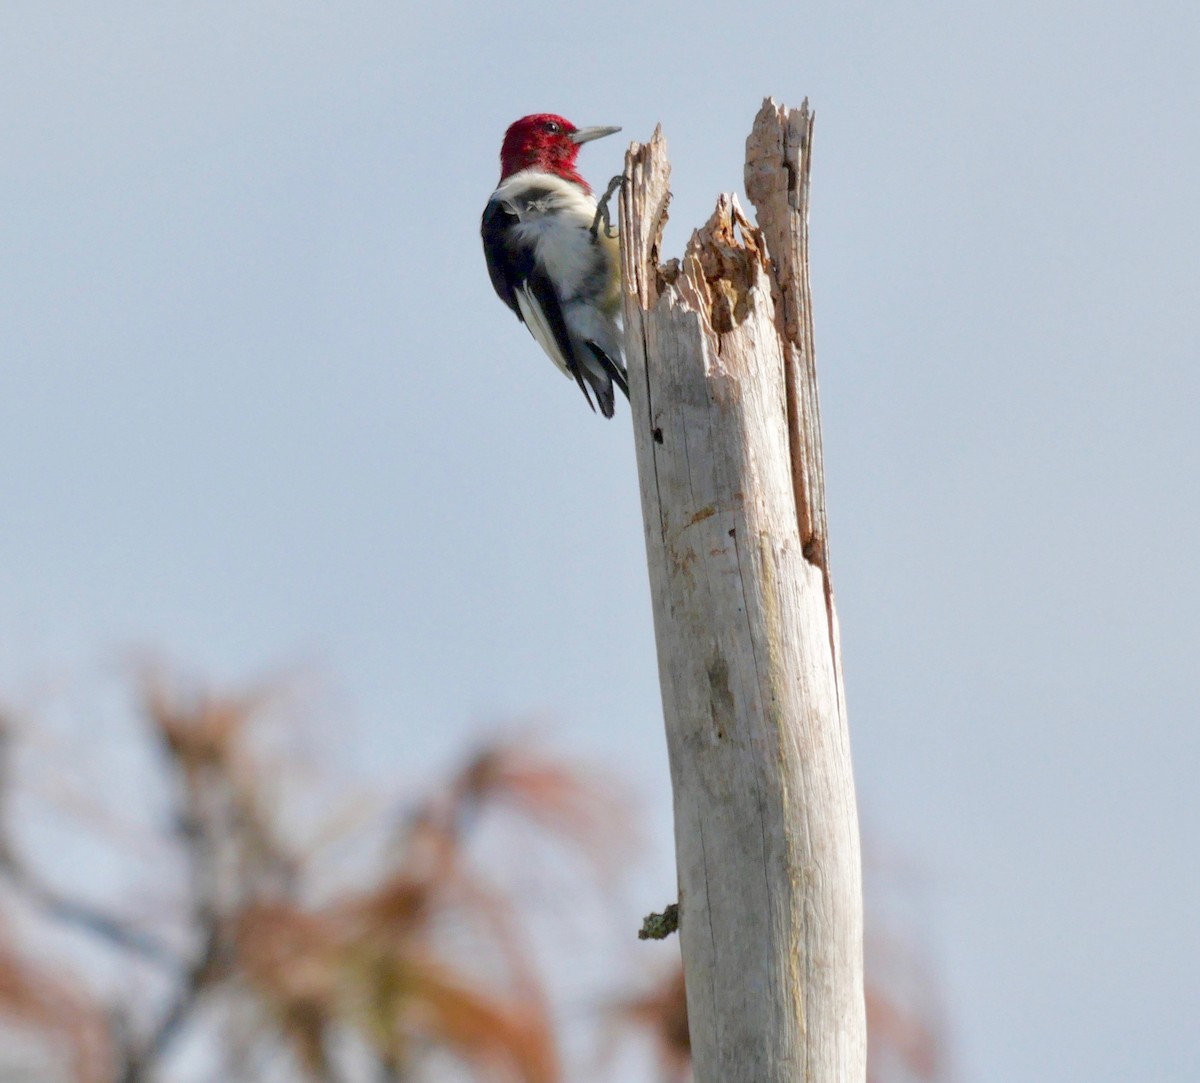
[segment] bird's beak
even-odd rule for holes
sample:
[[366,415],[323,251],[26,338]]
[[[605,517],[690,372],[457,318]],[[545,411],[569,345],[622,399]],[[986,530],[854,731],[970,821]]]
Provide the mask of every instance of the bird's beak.
[[570,134],[569,139],[576,144],[580,144],[600,138],[621,131],[620,126],[597,126],[595,127],[581,128]]

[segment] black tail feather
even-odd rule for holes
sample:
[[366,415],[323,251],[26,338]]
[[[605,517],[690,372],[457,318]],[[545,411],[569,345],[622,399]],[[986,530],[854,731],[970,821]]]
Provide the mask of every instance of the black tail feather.
[[[577,365],[573,372],[574,377],[588,404],[592,411],[595,412],[596,407],[589,392],[588,384],[592,382],[591,375],[583,371],[582,373]],[[595,389],[597,393],[597,398],[601,404],[601,410],[604,414],[604,402],[599,389]],[[611,417],[611,410],[603,415],[607,417]],[[586,383],[585,376],[587,377]]]
[[[599,363],[606,377],[604,381],[606,394],[610,404],[614,401],[610,384],[614,382],[628,400],[630,396],[626,371],[620,361],[611,357],[596,343],[587,339],[586,344]],[[613,412],[611,407],[606,411],[602,400],[601,410],[605,417],[611,417]],[[593,388],[597,393],[597,398],[600,399],[600,391],[597,384],[601,382],[597,379],[593,384]]]
[[[583,377],[595,395],[596,402],[602,415],[606,418],[613,418],[615,410],[615,400],[613,390],[613,382],[606,373],[599,373],[589,369],[583,369]],[[589,397],[589,405],[591,401]]]

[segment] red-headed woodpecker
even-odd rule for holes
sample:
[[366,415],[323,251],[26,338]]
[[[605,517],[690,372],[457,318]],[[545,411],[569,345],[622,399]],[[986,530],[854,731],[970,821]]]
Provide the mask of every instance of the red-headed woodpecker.
[[599,223],[597,204],[589,186],[575,168],[581,144],[620,130],[615,127],[578,128],[558,115],[537,113],[518,120],[508,128],[500,152],[501,178],[482,215],[482,238],[489,273],[496,292],[524,324],[553,362],[568,376],[574,378],[593,410],[589,386],[604,417],[614,416],[614,382],[628,398],[628,384],[621,353],[621,333],[616,317],[620,302],[618,244]]

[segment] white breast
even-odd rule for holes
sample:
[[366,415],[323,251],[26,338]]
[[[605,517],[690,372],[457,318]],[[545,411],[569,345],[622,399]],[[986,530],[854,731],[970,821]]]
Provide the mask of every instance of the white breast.
[[576,185],[546,172],[525,170],[508,177],[497,189],[491,198],[502,201],[515,212],[519,220],[514,232],[518,243],[532,245],[535,257],[555,283],[564,304],[570,300],[589,277],[596,273],[597,249],[590,232],[596,213],[596,200]]

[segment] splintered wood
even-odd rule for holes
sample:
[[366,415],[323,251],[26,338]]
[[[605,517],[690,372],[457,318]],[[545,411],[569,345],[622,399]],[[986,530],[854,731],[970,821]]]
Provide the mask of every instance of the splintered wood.
[[628,151],[621,202],[621,238],[627,358],[662,692],[674,795],[681,933],[695,1083],[861,1083],[866,1078],[859,839],[828,554],[807,256],[807,205],[812,119],[807,106],[792,111],[767,100],[747,144],[746,189],[757,210],[757,226],[747,219],[732,196],[722,196],[710,220],[693,234],[681,261],[661,262],[660,244],[667,215],[669,167],[662,133]]

